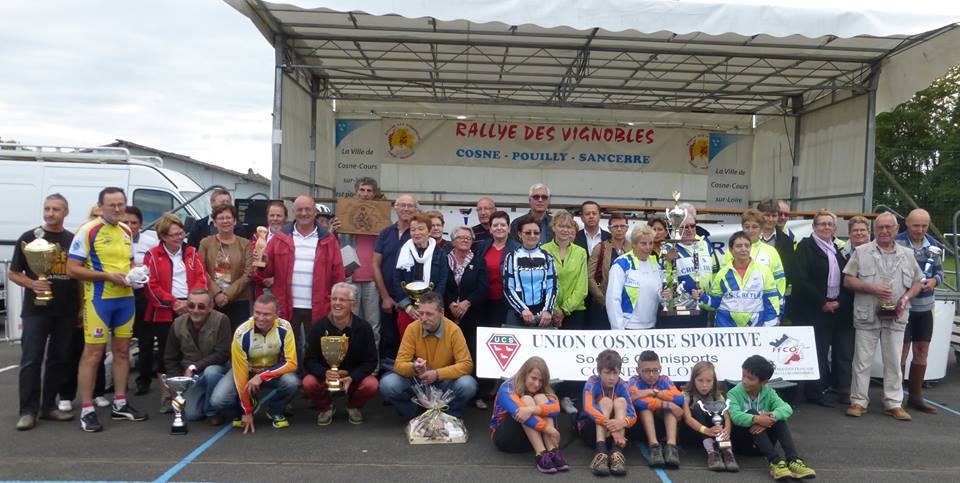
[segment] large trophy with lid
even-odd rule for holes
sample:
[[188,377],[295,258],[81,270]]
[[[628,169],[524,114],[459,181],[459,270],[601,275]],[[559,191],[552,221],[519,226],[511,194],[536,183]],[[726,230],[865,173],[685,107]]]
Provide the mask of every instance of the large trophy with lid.
[[[667,256],[665,266],[670,274],[664,281],[666,287],[670,289],[671,298],[662,302],[662,314],[669,316],[675,315],[680,316],[689,316],[698,315],[702,312],[698,309],[698,301],[691,296],[689,291],[700,287],[687,287],[685,282],[680,281],[680,276],[677,264],[677,259]],[[683,222],[688,217],[688,210],[679,206],[680,191],[673,191],[673,198],[676,204],[671,208],[666,210],[666,221],[669,227],[669,237],[665,242],[670,243],[675,251],[677,244],[681,243]],[[695,250],[692,255],[693,269],[692,278],[697,279],[700,273],[699,262],[699,254]],[[666,256],[662,252],[661,256]]]
[[[45,233],[42,228],[38,228],[34,231],[35,239],[29,243],[22,243],[22,251],[29,267],[37,276],[38,280],[42,282],[48,282],[48,277],[60,258],[61,250],[60,246],[54,243],[50,243],[43,238]],[[53,293],[49,290],[35,292],[34,304],[38,306],[47,306],[53,299]]]

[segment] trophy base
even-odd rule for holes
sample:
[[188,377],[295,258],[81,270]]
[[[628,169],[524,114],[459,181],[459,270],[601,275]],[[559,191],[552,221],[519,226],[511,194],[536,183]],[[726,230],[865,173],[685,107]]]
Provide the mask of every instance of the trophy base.
[[47,306],[52,299],[52,297],[36,297],[34,303],[35,306]]
[[184,425],[172,425],[170,429],[170,434],[173,435],[184,435],[188,433],[187,427],[184,423]]
[[729,441],[724,440],[726,441],[718,441],[717,443],[718,447],[722,450],[730,449],[732,447],[732,443]]
[[328,386],[327,388],[328,392],[333,393],[338,393],[343,392],[343,391],[342,387],[338,386],[334,387]]
[[877,315],[878,319],[886,321],[895,320],[899,318],[895,308],[888,309],[881,308],[877,310]]
[[672,310],[661,310],[660,314],[666,316],[698,316],[702,314],[702,311],[699,309],[676,309]]

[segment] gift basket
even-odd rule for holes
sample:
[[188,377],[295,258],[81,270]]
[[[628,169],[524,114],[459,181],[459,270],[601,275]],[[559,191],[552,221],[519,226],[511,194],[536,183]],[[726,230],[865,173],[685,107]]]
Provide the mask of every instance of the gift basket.
[[450,389],[445,390],[429,385],[415,384],[412,389],[414,393],[414,402],[426,409],[424,413],[412,419],[406,427],[409,444],[415,444],[467,443],[468,433],[462,420],[443,412],[454,398],[454,394]]

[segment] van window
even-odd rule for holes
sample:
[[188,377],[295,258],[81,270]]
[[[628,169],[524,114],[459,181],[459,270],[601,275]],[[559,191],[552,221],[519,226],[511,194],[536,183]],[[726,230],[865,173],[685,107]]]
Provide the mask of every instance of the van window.
[[[175,205],[176,201],[172,194],[163,191],[148,189],[138,189],[134,192],[133,199],[133,205],[139,208],[142,212],[144,226],[156,220],[165,213],[171,211]],[[181,211],[176,214],[183,220],[186,215]]]

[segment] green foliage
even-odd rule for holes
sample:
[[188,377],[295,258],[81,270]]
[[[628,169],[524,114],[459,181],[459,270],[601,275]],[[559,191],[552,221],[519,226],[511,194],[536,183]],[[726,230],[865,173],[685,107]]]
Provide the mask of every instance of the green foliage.
[[[918,205],[930,211],[933,222],[944,232],[952,231],[952,215],[960,206],[957,202],[960,198],[960,101],[960,66],[956,66],[928,87],[916,93],[913,98],[889,112],[880,114],[877,118],[876,141],[876,159],[886,167]],[[874,179],[874,204],[886,204],[904,215],[912,208],[906,200],[878,170]]]

